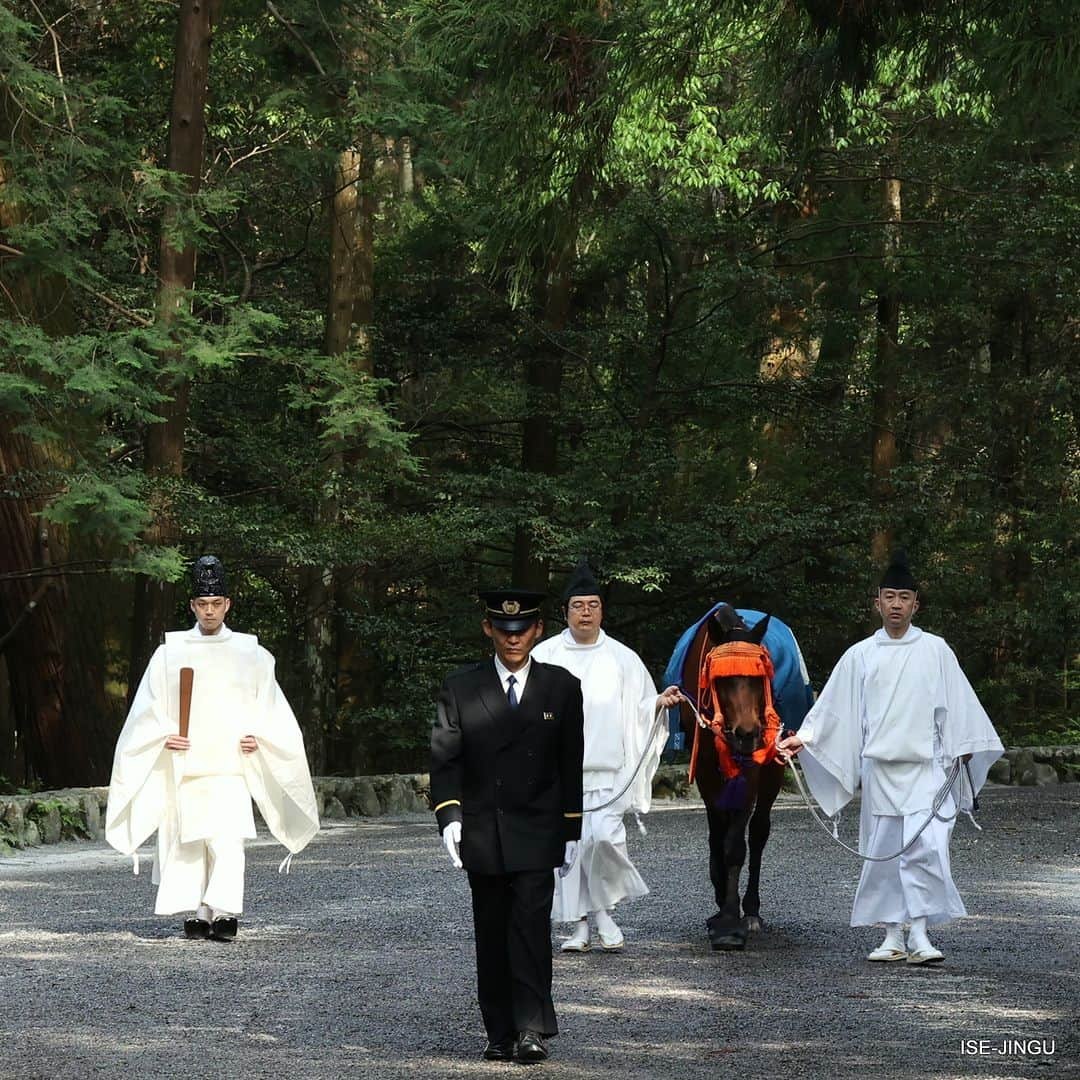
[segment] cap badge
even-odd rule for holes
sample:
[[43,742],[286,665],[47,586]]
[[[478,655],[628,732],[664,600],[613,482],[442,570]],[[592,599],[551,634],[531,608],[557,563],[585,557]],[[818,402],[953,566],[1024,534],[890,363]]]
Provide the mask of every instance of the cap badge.
[[502,612],[506,615],[516,615],[521,611],[521,606],[519,602],[515,600],[504,600],[501,605]]

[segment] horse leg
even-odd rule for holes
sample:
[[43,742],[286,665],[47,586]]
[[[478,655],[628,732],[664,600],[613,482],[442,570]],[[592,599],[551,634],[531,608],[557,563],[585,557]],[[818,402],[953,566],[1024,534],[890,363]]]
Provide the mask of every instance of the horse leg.
[[715,900],[720,914],[724,908],[727,898],[727,876],[725,864],[724,841],[726,830],[725,814],[715,809],[707,803],[706,807],[709,832],[709,872],[714,891]]
[[740,873],[745,860],[746,848],[744,836],[746,819],[745,812],[713,811],[718,826],[722,826],[723,871],[722,881],[714,881],[720,910],[708,921],[710,941],[714,950],[738,950],[745,947],[747,933],[741,922],[738,887]]
[[771,824],[771,809],[782,785],[783,769],[770,767],[763,768],[759,783],[757,802],[748,826],[749,849],[748,883],[743,898],[742,907],[746,928],[752,932],[761,931],[759,883],[762,854],[770,834]]

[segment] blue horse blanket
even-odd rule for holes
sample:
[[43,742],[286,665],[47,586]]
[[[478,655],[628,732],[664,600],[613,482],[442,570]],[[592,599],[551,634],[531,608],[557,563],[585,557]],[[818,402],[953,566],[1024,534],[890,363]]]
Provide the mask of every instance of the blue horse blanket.
[[[813,702],[813,694],[796,640],[788,626],[773,615],[762,642],[769,651],[774,667],[772,688],[775,707],[785,730],[797,731]],[[683,669],[689,649],[698,631],[710,616],[721,606],[721,602],[715,605],[685,631],[677,642],[664,674],[664,686],[677,685],[692,699],[696,701],[697,685],[683,686]],[[678,706],[668,711],[669,731],[668,750],[680,750],[685,748],[685,736],[680,727]],[[766,614],[750,609],[735,609],[749,628],[753,628]]]

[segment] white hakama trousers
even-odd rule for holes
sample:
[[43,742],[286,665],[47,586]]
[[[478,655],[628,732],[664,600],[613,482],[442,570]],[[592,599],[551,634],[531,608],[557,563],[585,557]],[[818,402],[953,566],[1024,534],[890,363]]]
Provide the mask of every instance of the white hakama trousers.
[[193,911],[203,903],[217,912],[238,915],[243,911],[245,858],[244,839],[256,836],[251,797],[243,777],[238,775],[207,775],[184,778],[178,790],[179,836],[158,864],[159,886],[154,913],[165,914]]
[[[942,821],[935,817],[910,849],[896,858],[885,862],[864,862],[854,901],[851,926],[866,926],[882,923],[905,923],[917,918],[925,918],[930,925],[966,915],[966,910],[952,879],[949,852],[953,821]],[[860,833],[860,848],[865,854],[884,856],[900,850],[912,838],[927,819],[929,810],[901,816],[875,815],[863,806]],[[948,818],[955,812],[952,800],[948,799],[939,812]]]
[[167,862],[162,866],[155,908],[156,915],[194,911],[203,903],[217,912],[238,915],[243,911],[245,856],[243,838],[235,837],[210,838],[176,844]]
[[[618,805],[582,816],[582,831],[577,858],[564,878],[555,872],[552,922],[572,922],[585,917],[588,913],[613,908],[620,900],[644,896],[650,891],[628,856],[622,808]],[[583,811],[607,802],[614,793],[614,789],[586,790],[583,794]]]

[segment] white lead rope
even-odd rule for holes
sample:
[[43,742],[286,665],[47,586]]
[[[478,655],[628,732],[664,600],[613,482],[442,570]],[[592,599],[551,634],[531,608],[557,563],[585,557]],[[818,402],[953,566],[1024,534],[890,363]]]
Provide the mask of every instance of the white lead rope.
[[[779,760],[784,764],[790,766],[798,788],[808,809],[815,820],[840,847],[865,861],[874,862],[886,862],[897,858],[911,848],[934,819],[946,822],[955,820],[959,812],[963,797],[963,776],[967,775],[967,781],[973,797],[975,793],[969,771],[961,769],[961,758],[956,758],[943,785],[934,798],[929,814],[914,836],[898,851],[889,856],[875,856],[867,855],[840,840],[838,832],[839,814],[827,818],[813,803],[800,775],[801,771],[796,765],[794,755],[777,749]],[[939,812],[959,775],[961,779],[960,796],[956,801],[957,809],[951,816],[942,817]],[[703,728],[707,726],[693,702],[684,695],[685,700],[697,719],[698,724]],[[965,808],[964,812],[976,829],[982,831],[971,811]],[[779,743],[780,733],[778,729],[775,742]]]
[[[960,758],[955,759],[943,785],[933,800],[929,814],[916,833],[901,849],[888,856],[872,856],[848,845],[839,839],[838,830],[839,815],[826,819],[810,799],[793,756],[786,763],[791,765],[796,784],[813,818],[830,836],[837,845],[867,862],[886,862],[897,858],[911,848],[934,819],[947,823],[956,819],[963,793],[963,777]],[[961,778],[960,798],[957,802],[958,809],[950,816],[942,817],[939,812],[959,775]],[[981,830],[970,811],[965,812],[977,829]]]
[[[583,810],[583,813],[592,813],[608,808],[620,800],[631,787],[652,747],[652,743],[658,731],[660,718],[666,711],[666,706],[658,705],[656,715],[641,755],[633,771],[619,792],[611,798],[599,805]],[[638,828],[642,835],[646,835],[646,831],[639,814],[635,814]]]

